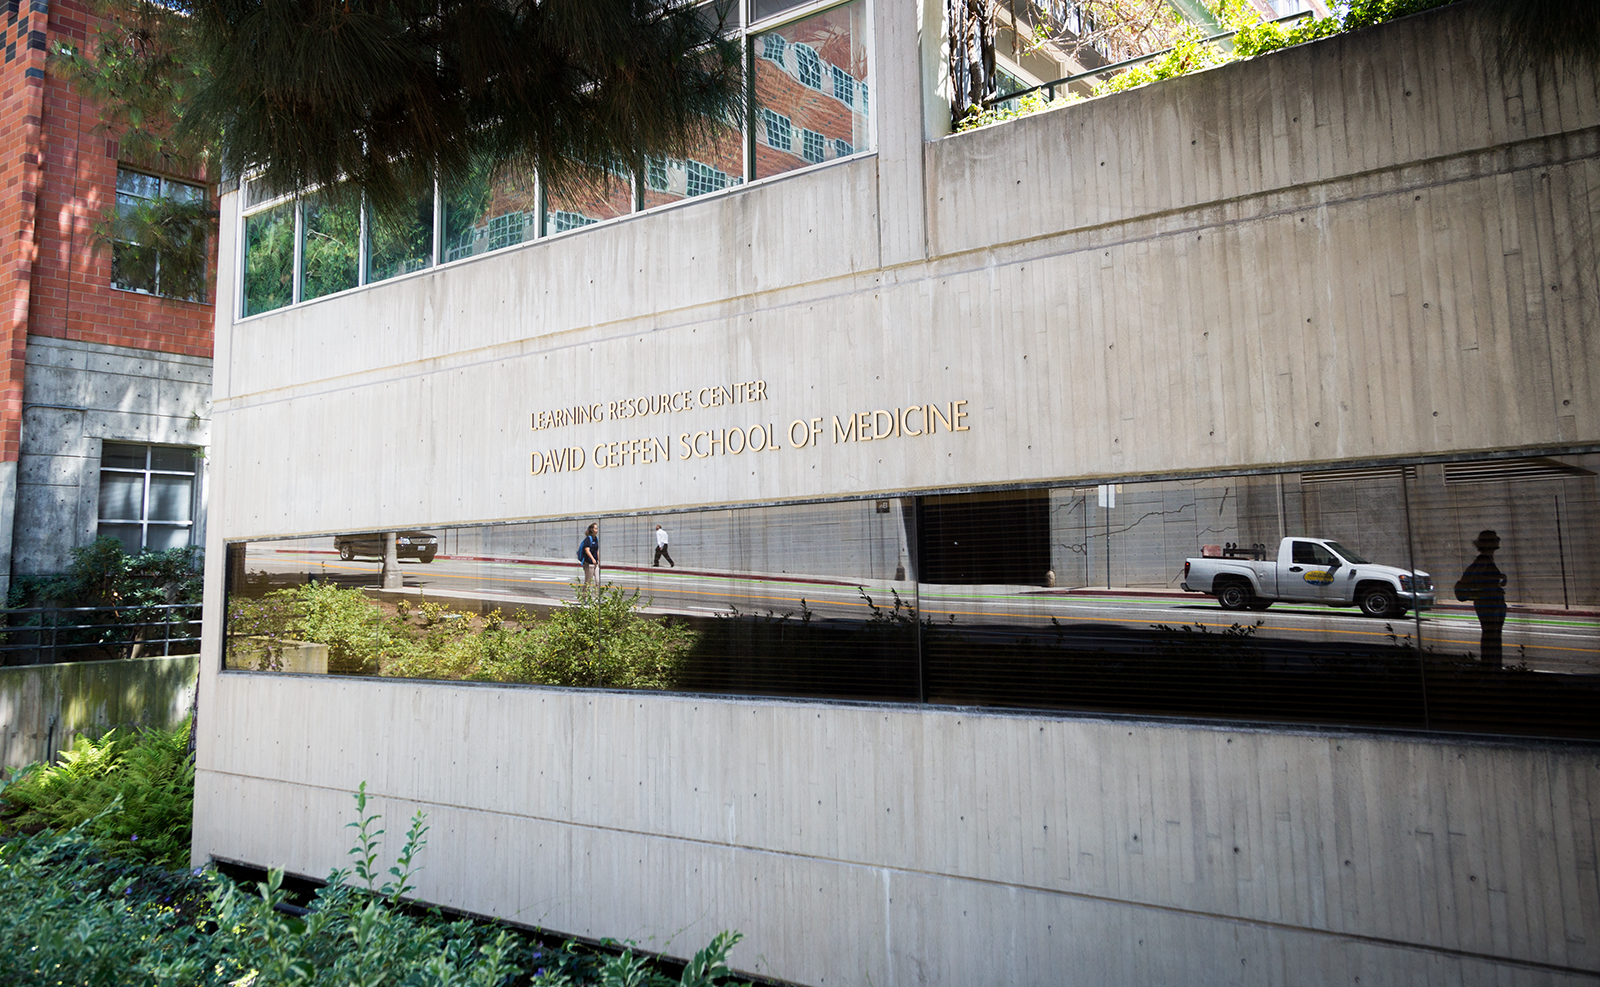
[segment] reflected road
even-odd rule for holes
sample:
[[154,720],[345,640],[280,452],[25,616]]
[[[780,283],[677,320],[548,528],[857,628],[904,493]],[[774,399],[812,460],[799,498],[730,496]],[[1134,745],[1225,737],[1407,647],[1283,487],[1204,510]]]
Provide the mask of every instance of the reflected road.
[[[954,616],[955,626],[1010,625],[1054,633],[1057,627],[1117,627],[1141,631],[1157,625],[1201,627],[1214,632],[1260,621],[1256,636],[1275,641],[1349,642],[1353,648],[1421,640],[1429,651],[1464,656],[1479,650],[1479,626],[1470,609],[1441,609],[1389,620],[1364,617],[1354,610],[1280,603],[1263,612],[1228,612],[1201,594],[1147,594],[1109,590],[1078,592],[1002,586],[920,586],[901,582],[858,583],[832,577],[735,574],[707,570],[614,566],[603,569],[603,580],[639,594],[648,614],[699,616],[732,613],[799,616],[802,606],[816,619],[866,619],[872,611],[862,589],[878,607],[891,608],[895,589],[905,604],[920,606],[922,615],[944,625]],[[509,611],[518,606],[555,606],[575,597],[573,582],[581,577],[574,560],[468,560],[441,556],[431,564],[400,563],[405,590],[435,598],[484,601]],[[1524,661],[1535,670],[1600,673],[1600,618],[1588,613],[1564,614],[1559,609],[1520,613],[1514,608],[1504,628],[1504,654],[1507,665]],[[377,587],[381,567],[377,561],[340,561],[334,552],[249,547],[245,566],[251,571],[287,576],[300,573],[345,584]]]

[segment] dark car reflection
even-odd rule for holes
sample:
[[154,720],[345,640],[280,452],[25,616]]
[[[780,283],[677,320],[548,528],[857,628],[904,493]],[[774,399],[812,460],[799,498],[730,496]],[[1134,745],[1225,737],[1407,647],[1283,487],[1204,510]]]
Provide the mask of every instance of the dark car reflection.
[[[386,532],[336,536],[336,547],[342,560],[348,561],[361,557],[382,558],[385,553]],[[424,563],[432,562],[437,553],[438,541],[436,535],[423,531],[410,530],[397,532],[397,557],[403,559],[412,558]]]

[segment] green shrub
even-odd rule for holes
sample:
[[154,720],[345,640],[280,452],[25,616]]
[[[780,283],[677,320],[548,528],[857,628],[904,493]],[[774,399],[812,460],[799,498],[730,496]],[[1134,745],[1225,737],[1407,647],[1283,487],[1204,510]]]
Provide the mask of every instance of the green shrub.
[[[1125,70],[1094,86],[1093,95],[1097,97],[1127,90],[1250,57],[1380,23],[1452,3],[1457,0],[1350,0],[1342,16],[1298,21],[1292,27],[1256,21],[1255,9],[1240,3],[1221,2],[1206,5],[1225,22],[1238,28],[1232,42],[1232,50],[1227,53],[1192,33],[1157,59]],[[1035,94],[1012,101],[1008,107],[972,111],[954,128],[960,132],[1032,114],[1081,99],[1075,94],[1063,94],[1052,103]]]
[[959,133],[1034,114],[1044,110],[1062,107],[1083,101],[1084,97],[1079,93],[1068,91],[1059,92],[1054,100],[1048,99],[1045,93],[1036,91],[1012,100],[1003,100],[994,107],[982,110],[973,107],[968,114],[955,128]]
[[1239,58],[1247,58],[1337,34],[1343,29],[1338,20],[1330,17],[1305,19],[1289,27],[1274,23],[1264,23],[1241,28],[1233,39],[1233,54]]
[[148,730],[129,736],[112,729],[97,740],[80,735],[58,764],[35,765],[22,769],[0,792],[9,826],[25,830],[43,826],[60,831],[81,825],[111,856],[181,867],[188,860],[192,818],[194,769],[188,755],[189,725],[170,731]]
[[556,609],[547,619],[536,622],[519,613],[520,629],[508,628],[502,619],[487,621],[484,630],[472,631],[435,617],[425,630],[403,630],[393,636],[381,663],[384,676],[441,678],[643,689],[668,689],[676,684],[679,668],[698,637],[694,631],[675,621],[648,619],[639,614],[640,598],[609,584],[595,591],[581,589],[576,602]]
[[345,987],[349,985],[426,985],[433,987],[504,987],[511,984],[713,987],[728,980],[727,954],[740,939],[736,933],[722,932],[687,964],[681,978],[669,980],[630,947],[616,954],[593,953],[570,942],[553,951],[534,938],[494,923],[447,918],[402,907],[428,827],[419,812],[387,877],[375,873],[380,819],[367,811],[365,784],[357,793],[355,867],[334,872],[300,918],[277,910],[286,899],[279,870],[248,891],[214,872],[201,877],[107,857],[87,825],[61,834],[52,831],[0,843],[0,983],[12,987],[124,987]]
[[628,688],[667,688],[672,684],[674,668],[689,632],[667,622],[644,619],[638,614],[639,592],[627,593],[611,584],[580,594],[575,604],[556,610],[541,628],[544,637],[539,653],[538,681],[561,685],[598,685]]
[[376,674],[379,654],[392,643],[393,633],[378,604],[358,589],[343,589],[331,584],[313,583],[269,592],[258,598],[237,597],[229,600],[227,633],[240,653],[251,652],[262,660],[262,667],[281,671],[285,642],[304,641],[329,645],[329,671],[352,674]]
[[1198,37],[1192,35],[1182,39],[1166,54],[1142,65],[1134,67],[1114,76],[1095,87],[1094,94],[1098,96],[1127,90],[1153,82],[1173,78],[1229,62],[1230,58],[1212,44],[1203,43]]

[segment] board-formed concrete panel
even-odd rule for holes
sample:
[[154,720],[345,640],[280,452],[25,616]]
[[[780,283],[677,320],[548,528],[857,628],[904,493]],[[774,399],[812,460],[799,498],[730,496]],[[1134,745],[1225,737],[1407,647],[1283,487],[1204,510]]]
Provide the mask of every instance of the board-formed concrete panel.
[[419,809],[433,826],[417,892],[424,900],[574,934],[628,937],[685,956],[725,926],[747,933],[736,965],[807,983],[1059,983],[1065,970],[1096,970],[1092,983],[1168,981],[1167,973],[1246,967],[1244,983],[1406,982],[1440,963],[1457,971],[1451,983],[1579,983],[1599,965],[1600,904],[1593,811],[1600,782],[1592,752],[1574,748],[1007,715],[975,710],[861,706],[226,673],[201,724],[196,850],[320,877],[344,864],[351,791],[365,781],[392,835]]
[[[70,550],[93,541],[96,531],[101,445],[104,440],[202,447],[209,443],[211,368],[210,359],[47,337],[31,337],[27,347],[28,373],[25,382],[21,455],[18,464],[12,572],[47,575],[63,571],[70,562]],[[203,537],[203,519],[197,518],[197,525]]]

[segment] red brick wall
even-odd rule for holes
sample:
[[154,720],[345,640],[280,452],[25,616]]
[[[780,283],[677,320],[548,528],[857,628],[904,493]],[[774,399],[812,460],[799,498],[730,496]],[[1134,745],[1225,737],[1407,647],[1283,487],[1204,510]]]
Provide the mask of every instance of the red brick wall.
[[3,293],[4,321],[0,325],[0,462],[16,462],[19,450],[23,371],[30,304],[32,272],[36,253],[35,232],[38,187],[41,177],[41,127],[46,81],[43,74],[44,51],[27,45],[36,15],[27,0],[23,0],[18,18],[5,17],[5,43],[0,50],[0,128],[0,289]]
[[210,304],[184,302],[112,289],[110,248],[96,246],[93,228],[114,202],[118,154],[115,137],[100,129],[96,108],[81,101],[68,83],[45,74],[46,52],[38,46],[42,29],[50,42],[85,43],[91,17],[78,0],[51,0],[48,18],[32,10],[30,0],[21,0],[18,23],[1,25],[18,44],[0,50],[0,77],[0,266],[6,308],[0,356],[0,461],[16,461],[19,436],[24,353],[27,334],[201,356],[212,355],[213,309]]

